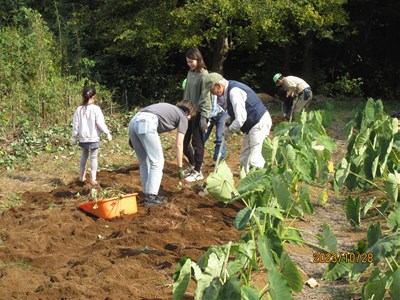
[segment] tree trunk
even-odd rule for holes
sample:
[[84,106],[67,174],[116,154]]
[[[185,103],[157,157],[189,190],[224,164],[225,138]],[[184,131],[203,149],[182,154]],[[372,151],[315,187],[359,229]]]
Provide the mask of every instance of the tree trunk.
[[304,38],[304,44],[303,42],[304,50],[304,54],[302,68],[302,75],[304,80],[306,80],[311,86],[313,77],[312,78],[313,62],[313,46],[314,32],[308,31]]
[[292,57],[291,49],[289,45],[286,45],[284,49],[284,60],[283,69],[278,72],[282,73],[285,76],[291,75],[290,72],[290,64]]
[[216,42],[216,44],[214,50],[213,58],[212,62],[212,66],[211,70],[214,72],[217,72],[223,75],[223,64],[227,57],[228,52],[229,48],[228,43],[228,38],[223,36],[219,36]]

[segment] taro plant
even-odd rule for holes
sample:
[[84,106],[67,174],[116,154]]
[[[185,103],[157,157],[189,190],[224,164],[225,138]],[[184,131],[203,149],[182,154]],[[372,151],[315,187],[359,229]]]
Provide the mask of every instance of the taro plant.
[[[351,190],[357,187],[365,189],[369,189],[377,179],[389,180],[399,182],[395,172],[396,172],[400,166],[399,156],[400,150],[400,143],[397,118],[390,118],[384,111],[381,99],[376,101],[369,97],[364,109],[358,111],[351,121],[346,126],[346,130],[348,134],[348,143],[346,156],[342,159],[337,167],[334,184],[337,191],[344,186]],[[389,177],[390,173],[394,174]]]
[[[325,132],[321,112],[303,113],[299,122],[279,124],[274,131],[275,138],[264,141],[263,154],[267,162],[267,168],[252,171],[240,181],[239,185],[235,187],[232,173],[224,161],[220,163],[216,171],[208,176],[206,188],[208,192],[224,203],[240,201],[246,206],[238,214],[234,222],[235,227],[244,233],[238,243],[230,243],[217,247],[210,247],[206,254],[197,263],[188,258],[182,259],[174,275],[174,298],[179,299],[183,296],[191,279],[196,282],[195,299],[259,299],[265,295],[271,299],[292,299],[292,292],[299,292],[302,288],[303,282],[298,268],[285,250],[286,243],[301,245],[306,244],[322,252],[337,252],[337,241],[329,226],[324,224],[322,234],[316,235],[293,227],[288,224],[289,217],[296,217],[315,213],[305,182],[312,182],[317,179],[321,182],[326,181],[331,171],[329,161],[336,144]],[[259,292],[250,287],[253,273],[259,271],[259,259],[260,259],[267,274],[268,282]],[[302,234],[310,234],[319,244],[313,243],[303,238]],[[322,192],[318,201],[322,204],[326,202],[326,193]]]
[[391,205],[390,201],[388,200],[378,203],[377,198],[373,197],[367,201],[367,203],[361,208],[361,201],[360,197],[356,197],[348,196],[345,201],[344,205],[344,209],[346,217],[349,222],[353,227],[357,228],[360,226],[362,217],[366,218],[371,217],[378,215],[384,218],[388,210],[392,207],[396,207],[396,205]]
[[342,254],[341,259],[335,263],[331,262],[322,277],[328,280],[335,280],[339,278],[347,278],[354,283],[359,281],[363,275],[368,276],[361,289],[362,299],[392,299],[396,299],[400,293],[400,266],[399,262],[400,248],[400,209],[398,206],[397,209],[391,212],[386,219],[386,223],[389,229],[386,233],[383,230],[380,221],[376,223],[370,222],[368,226],[366,240],[358,242],[352,251]]
[[[297,179],[289,172],[279,173],[278,169],[274,171],[265,169],[251,171],[235,189],[232,173],[223,161],[215,172],[207,178],[207,191],[225,203],[231,203],[235,201],[242,201],[246,207],[239,212],[234,222],[235,227],[239,230],[247,230],[239,242],[234,244],[231,242],[225,245],[217,247],[210,247],[206,254],[197,263],[188,258],[184,258],[180,263],[174,275],[174,298],[179,299],[183,296],[191,278],[197,283],[195,291],[195,299],[260,299],[265,294],[272,299],[292,299],[292,291],[299,292],[302,288],[303,282],[298,268],[284,249],[287,242],[299,245],[306,244],[322,251],[337,249],[337,242],[329,228],[326,224],[323,235],[314,236],[321,245],[314,244],[304,239],[300,230],[290,226],[286,226],[287,218],[293,211],[295,215],[314,212],[306,189],[300,189],[300,193],[292,187],[297,185]],[[262,264],[267,273],[268,283],[258,292],[251,287],[251,278],[253,273],[259,271],[258,261],[261,257]]]
[[281,169],[292,170],[300,180],[310,183],[316,180],[322,183],[326,182],[332,169],[331,163],[332,153],[336,148],[336,143],[327,133],[323,125],[323,113],[319,111],[313,111],[309,113],[303,111],[299,121],[290,123],[284,122],[278,124],[274,130],[274,139],[265,139],[263,147],[263,155],[268,165],[272,166],[276,166]]

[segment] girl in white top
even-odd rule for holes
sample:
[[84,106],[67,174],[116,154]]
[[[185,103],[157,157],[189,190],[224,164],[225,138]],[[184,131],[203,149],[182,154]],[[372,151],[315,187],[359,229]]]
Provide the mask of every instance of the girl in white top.
[[96,178],[98,163],[97,158],[101,137],[101,132],[105,133],[109,141],[111,141],[112,137],[108,128],[105,123],[104,116],[99,106],[94,104],[96,97],[96,90],[91,86],[85,86],[82,93],[83,99],[82,105],[76,109],[73,119],[73,128],[71,141],[74,145],[78,139],[79,141],[79,145],[82,149],[82,153],[80,163],[80,181],[85,181],[86,175],[86,163],[90,153],[91,168],[90,177],[90,183],[93,185],[98,185]]

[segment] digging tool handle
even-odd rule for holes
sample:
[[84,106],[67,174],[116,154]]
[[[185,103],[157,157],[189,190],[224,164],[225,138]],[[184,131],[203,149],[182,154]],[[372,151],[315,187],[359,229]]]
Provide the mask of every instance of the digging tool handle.
[[221,158],[223,149],[225,145],[225,138],[223,135],[219,150],[217,157],[217,160],[216,160],[214,172],[216,172]]

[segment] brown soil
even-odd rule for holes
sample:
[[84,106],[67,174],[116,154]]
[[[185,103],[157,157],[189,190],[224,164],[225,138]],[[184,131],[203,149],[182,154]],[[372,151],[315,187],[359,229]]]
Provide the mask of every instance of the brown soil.
[[[62,179],[55,189],[38,182],[35,186],[35,174],[26,188],[21,182],[18,188],[23,205],[15,206],[0,213],[0,299],[172,299],[173,274],[180,259],[186,256],[198,261],[210,245],[221,245],[231,241],[238,241],[241,233],[233,227],[233,221],[242,207],[239,202],[229,205],[221,204],[210,196],[202,197],[196,193],[196,186],[179,189],[175,162],[167,159],[160,194],[166,198],[166,204],[153,207],[144,207],[139,193],[137,213],[110,220],[106,220],[89,215],[77,208],[78,203],[89,199],[91,186],[80,183],[70,175]],[[314,277],[320,285],[314,289],[304,286],[303,291],[295,296],[296,299],[350,299],[354,291],[346,281],[326,282],[320,280],[326,265],[313,263],[313,248],[287,245],[287,249],[304,274],[305,279]],[[342,201],[331,192],[329,202],[323,207],[317,207],[314,215],[295,222],[296,226],[318,234],[323,223],[329,223],[338,239],[340,252],[349,251],[357,241],[364,237],[365,230],[352,231],[344,216]],[[111,171],[99,171],[98,178],[102,189],[113,188],[125,193],[140,192],[140,177],[137,161]],[[229,142],[236,147],[229,147],[228,163],[237,179],[238,165],[237,154],[241,137],[235,137]],[[261,272],[253,277],[256,288],[261,289],[265,283],[265,273]],[[1,183],[18,185],[19,176],[3,176]],[[208,174],[214,170],[208,157],[202,172]],[[190,284],[186,299],[193,299],[194,284]],[[312,186],[312,192],[315,196],[324,187]],[[3,185],[1,190],[4,195],[8,187]]]

